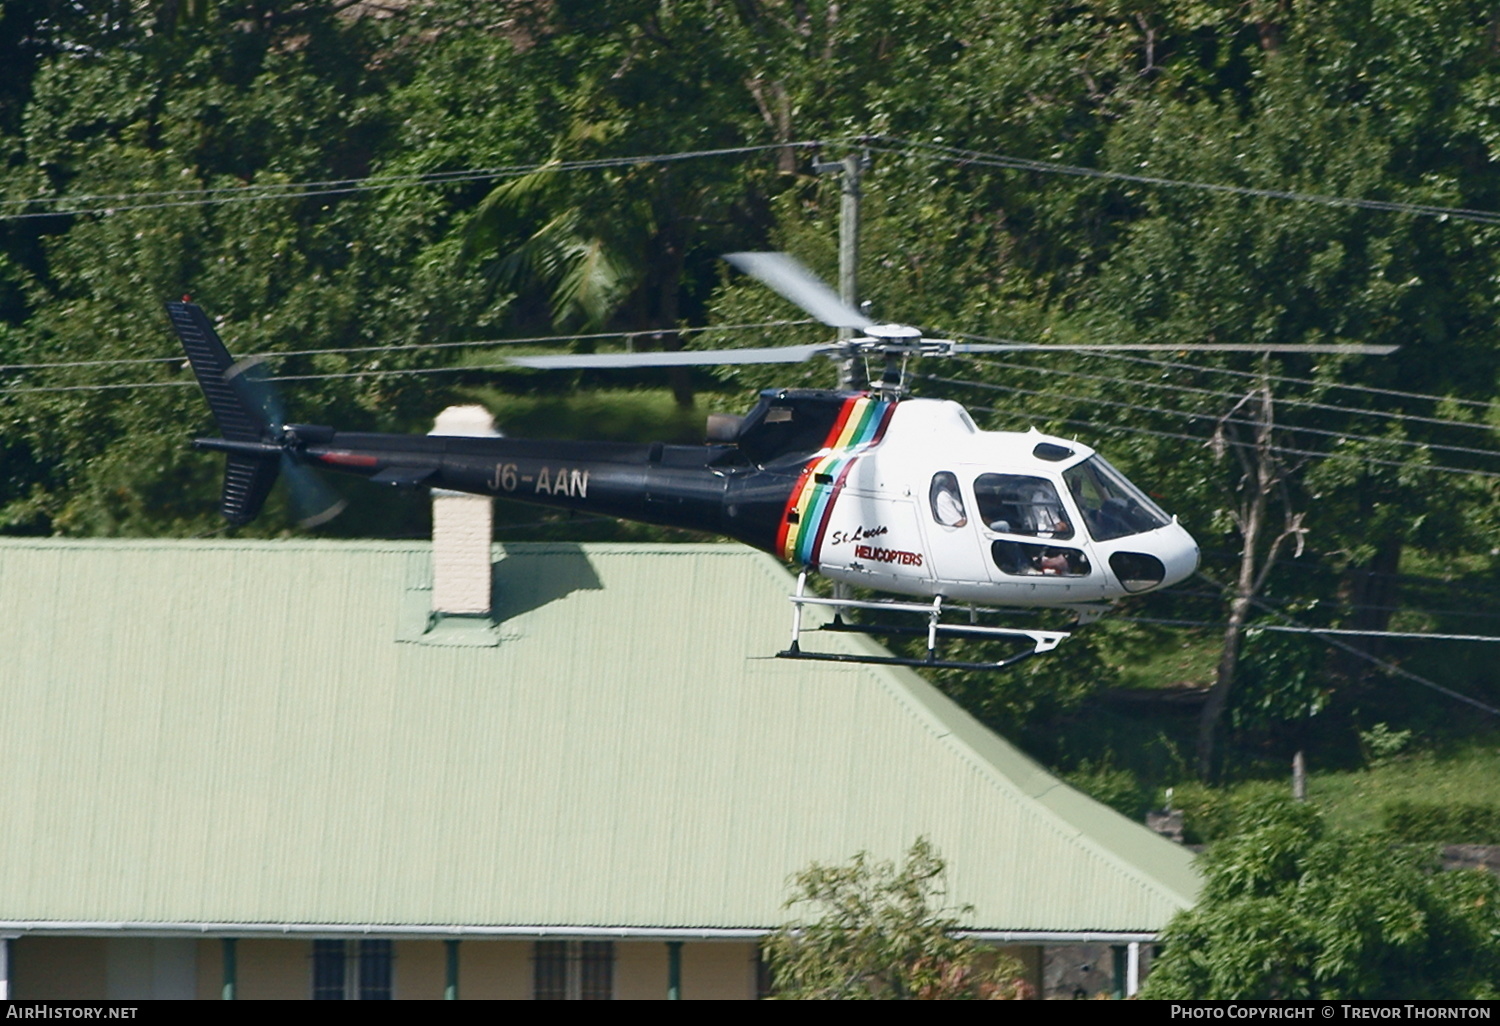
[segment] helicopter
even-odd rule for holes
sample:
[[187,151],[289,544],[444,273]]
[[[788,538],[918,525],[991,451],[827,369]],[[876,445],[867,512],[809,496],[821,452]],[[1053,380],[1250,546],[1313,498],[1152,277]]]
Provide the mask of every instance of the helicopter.
[[[193,444],[227,455],[220,511],[233,524],[255,518],[280,473],[306,482],[310,467],[357,475],[389,486],[438,488],[729,536],[798,566],[791,644],[780,657],[979,669],[997,669],[1055,648],[1069,632],[980,625],[979,609],[1062,608],[1088,623],[1118,599],[1171,586],[1196,572],[1200,550],[1188,531],[1090,446],[1038,432],[985,432],[956,401],[906,397],[906,366],[912,357],[1037,350],[1158,348],[1134,345],[1073,346],[962,342],[928,337],[911,325],[878,323],[846,302],[787,253],[734,253],[724,259],[799,306],[825,325],[861,334],[829,343],[730,350],[511,357],[510,365],[541,369],[792,363],[822,357],[883,359],[883,375],[864,390],[767,389],[745,416],[712,416],[705,445],[649,444],[350,432],[326,426],[283,422],[257,360],[234,361],[203,310],[185,299],[165,306],[222,434]],[[835,617],[821,629],[927,634],[925,659],[804,650],[802,613],[806,606],[834,606]],[[977,636],[1021,642],[1021,650],[998,661],[975,662],[940,659],[939,637]],[[857,609],[923,615],[926,627],[850,624],[842,614]],[[1214,350],[1389,352],[1393,346],[1208,346]],[[836,583],[833,598],[808,593],[811,572]],[[942,619],[952,606],[969,609],[967,624]],[[878,599],[853,598],[853,588],[882,594]]]

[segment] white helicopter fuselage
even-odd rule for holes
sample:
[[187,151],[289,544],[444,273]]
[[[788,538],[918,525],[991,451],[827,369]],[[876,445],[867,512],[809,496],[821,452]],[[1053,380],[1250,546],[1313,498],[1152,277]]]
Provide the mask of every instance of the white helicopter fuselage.
[[1096,603],[1169,586],[1190,576],[1198,566],[1199,548],[1187,531],[1086,445],[1036,432],[982,432],[959,403],[909,398],[896,404],[880,437],[861,446],[825,451],[807,465],[808,492],[821,480],[822,509],[803,508],[802,515],[815,515],[798,541],[794,532],[781,554],[833,580],[880,591],[990,606],[1051,607]]

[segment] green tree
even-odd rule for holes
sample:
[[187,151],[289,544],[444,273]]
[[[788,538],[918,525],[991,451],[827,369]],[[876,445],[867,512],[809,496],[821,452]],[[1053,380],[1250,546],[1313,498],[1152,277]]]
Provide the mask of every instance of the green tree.
[[[509,147],[484,146],[483,156],[507,164],[534,152],[526,107],[513,117],[496,116],[497,95],[515,96],[505,41],[487,40],[477,59],[475,33],[435,34],[424,49],[401,47],[406,19],[349,19],[333,4],[260,4],[253,19],[234,5],[210,5],[202,21],[159,35],[138,19],[113,26],[121,45],[54,44],[28,84],[26,115],[6,184],[15,195],[104,195],[172,189],[171,202],[115,209],[84,201],[86,214],[12,222],[2,280],[17,278],[27,308],[17,329],[0,335],[0,363],[159,358],[162,362],[7,373],[0,408],[6,467],[0,486],[0,529],[71,534],[180,534],[223,529],[212,513],[219,468],[187,448],[187,439],[212,430],[204,405],[181,370],[159,303],[189,292],[221,321],[221,331],[234,352],[351,347],[493,335],[496,319],[481,276],[458,274],[453,219],[483,195],[483,186],[345,191],[216,203],[235,189],[357,177],[371,171],[408,175],[473,166],[478,145],[464,131],[479,123],[453,96],[485,107],[488,131],[513,137]],[[289,411],[329,422],[397,430],[423,430],[452,394],[453,374],[426,381],[402,372],[439,363],[447,351],[328,353],[274,364],[280,374],[334,374],[287,389]],[[332,528],[336,533],[401,533],[404,503],[359,503]],[[450,114],[443,146],[427,144],[435,106]],[[247,533],[275,533],[286,528],[274,505]],[[489,72],[483,81],[472,73],[476,61]]]
[[872,861],[867,852],[858,853],[847,865],[833,866],[814,863],[796,875],[787,907],[808,906],[818,914],[816,919],[789,922],[766,941],[765,948],[777,997],[792,999],[992,999],[1028,996],[1018,963],[977,942],[958,935],[962,916],[972,913],[972,908],[945,906],[944,862],[926,838],[917,839],[901,864]]
[[[1452,423],[1473,415],[1437,411],[1429,398],[1341,391],[1340,385],[1406,390],[1485,402],[1495,393],[1493,226],[1153,185],[1103,186],[1076,209],[1107,212],[1100,230],[1056,219],[1064,236],[1082,240],[1076,278],[1047,307],[1056,331],[1076,338],[1139,342],[1389,342],[1403,347],[1392,358],[1349,360],[1274,357],[1267,367],[1276,381],[1277,430],[1273,446],[1249,469],[1232,457],[1217,467],[1191,439],[1228,416],[1243,433],[1237,453],[1255,456],[1255,410],[1233,406],[1257,367],[1245,357],[1208,362],[1196,373],[1180,357],[1170,365],[1095,359],[1050,364],[1042,373],[989,380],[1042,392],[1032,405],[1067,425],[1094,419],[1132,425],[1107,455],[1166,495],[1204,545],[1208,573],[1226,583],[1224,662],[1201,724],[1198,763],[1205,776],[1224,764],[1214,739],[1231,698],[1239,631],[1263,614],[1256,600],[1282,576],[1299,578],[1294,593],[1335,575],[1342,616],[1323,611],[1335,625],[1380,632],[1389,625],[1403,551],[1483,550],[1492,486],[1435,464],[1488,469],[1453,446],[1481,447],[1483,435]],[[1407,5],[1334,3],[1316,5],[1258,4],[1217,12],[1192,4],[1131,5],[1154,30],[1156,73],[1112,102],[1115,116],[1103,142],[1104,163],[1113,170],[1173,179],[1493,209],[1494,184],[1466,170],[1492,140],[1494,56],[1485,14],[1473,3]],[[1368,666],[1352,656],[1330,660],[1325,673],[1345,683],[1368,676]],[[1294,527],[1306,550],[1300,558],[1275,560],[1274,543]],[[1256,484],[1275,485],[1274,507],[1255,510]],[[1357,699],[1353,688],[1333,693],[1334,706]],[[1241,555],[1238,574],[1215,549]],[[1285,378],[1317,382],[1289,388]]]
[[1174,918],[1164,936],[1165,948],[1140,995],[1155,999],[1495,999],[1500,991],[1500,880],[1483,870],[1436,872],[1427,848],[1392,845],[1387,837],[1329,833],[1312,807],[1277,799],[1260,801],[1248,810],[1240,833],[1214,845],[1204,857],[1206,884],[1198,905]]

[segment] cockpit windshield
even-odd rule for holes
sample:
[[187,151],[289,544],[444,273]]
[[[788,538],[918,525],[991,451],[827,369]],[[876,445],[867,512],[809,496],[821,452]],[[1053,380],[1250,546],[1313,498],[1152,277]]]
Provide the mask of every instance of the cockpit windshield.
[[1105,541],[1154,530],[1170,523],[1168,515],[1102,457],[1095,455],[1065,471],[1063,477],[1079,507],[1090,535],[1095,541]]

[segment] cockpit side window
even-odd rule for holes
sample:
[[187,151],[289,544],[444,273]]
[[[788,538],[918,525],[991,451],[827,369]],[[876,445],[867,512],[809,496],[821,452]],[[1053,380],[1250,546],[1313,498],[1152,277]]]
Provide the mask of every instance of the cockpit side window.
[[1090,535],[1097,541],[1105,541],[1153,530],[1167,525],[1171,520],[1158,506],[1101,457],[1096,455],[1064,472],[1064,479],[1081,511]]
[[929,499],[932,516],[937,523],[949,527],[964,527],[968,522],[958,479],[954,473],[943,471],[933,476],[929,492]]
[[975,497],[980,517],[992,532],[1045,538],[1066,539],[1073,537],[1074,531],[1056,488],[1050,480],[1038,477],[989,473],[981,475],[974,482]]

